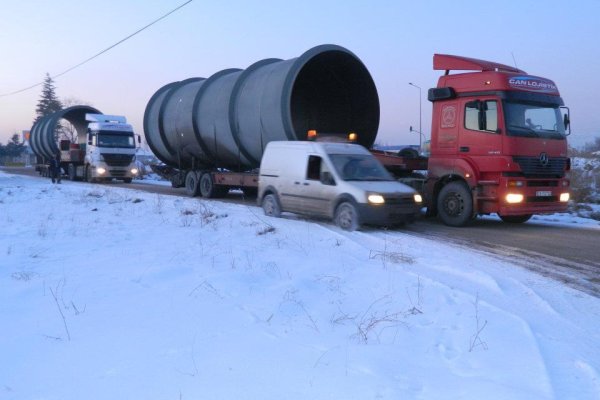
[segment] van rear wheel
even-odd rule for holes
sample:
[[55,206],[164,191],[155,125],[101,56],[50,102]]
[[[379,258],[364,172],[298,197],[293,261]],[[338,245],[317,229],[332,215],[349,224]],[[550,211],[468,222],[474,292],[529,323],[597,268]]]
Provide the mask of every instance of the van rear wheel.
[[265,215],[275,217],[280,217],[281,213],[281,208],[279,204],[278,200],[275,194],[268,194],[263,198],[262,205],[263,210]]
[[358,212],[356,208],[353,203],[347,202],[342,202],[337,208],[335,214],[334,221],[337,226],[344,230],[349,231],[353,231],[359,228],[358,216]]

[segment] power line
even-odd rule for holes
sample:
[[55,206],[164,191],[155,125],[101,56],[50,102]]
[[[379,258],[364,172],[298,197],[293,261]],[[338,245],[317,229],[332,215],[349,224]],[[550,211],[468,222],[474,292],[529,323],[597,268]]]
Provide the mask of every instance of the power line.
[[[50,77],[53,79],[55,79],[66,74],[71,71],[83,65],[96,58],[129,39],[167,17],[185,6],[194,0],[189,0],[143,27],[119,41],[105,49],[77,64],[58,74]],[[31,89],[41,85],[45,82],[43,81],[25,88],[8,93],[0,94],[0,97],[5,97],[24,92]]]

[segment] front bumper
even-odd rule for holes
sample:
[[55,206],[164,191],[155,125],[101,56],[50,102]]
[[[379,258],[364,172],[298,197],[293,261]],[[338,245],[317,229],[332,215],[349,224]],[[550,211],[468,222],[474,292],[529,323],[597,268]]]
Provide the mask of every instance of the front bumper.
[[392,226],[414,221],[420,212],[422,205],[414,202],[414,200],[410,199],[410,203],[407,199],[407,204],[384,204],[380,205],[362,204],[358,205],[359,218],[361,224],[385,226]]

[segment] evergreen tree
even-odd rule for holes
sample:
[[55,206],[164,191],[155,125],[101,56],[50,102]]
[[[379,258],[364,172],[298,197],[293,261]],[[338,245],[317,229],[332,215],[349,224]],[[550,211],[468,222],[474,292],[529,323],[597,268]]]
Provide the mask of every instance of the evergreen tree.
[[25,144],[20,142],[19,134],[15,133],[12,137],[11,139],[4,148],[5,155],[12,157],[19,157],[25,149]]
[[47,72],[43,85],[41,97],[36,108],[36,113],[37,115],[34,121],[34,124],[40,119],[45,116],[49,115],[62,109],[62,104],[56,95],[55,90],[54,81]]

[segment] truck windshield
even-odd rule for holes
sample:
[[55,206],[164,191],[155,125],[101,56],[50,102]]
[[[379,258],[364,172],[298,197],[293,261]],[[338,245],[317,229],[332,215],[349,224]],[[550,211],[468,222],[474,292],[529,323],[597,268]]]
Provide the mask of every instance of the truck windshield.
[[115,132],[99,131],[98,136],[97,143],[98,147],[121,148],[135,148],[135,143],[134,136],[132,132]]
[[393,181],[394,179],[384,167],[372,155],[364,154],[330,154],[330,158],[337,172],[343,180],[348,181]]
[[534,137],[553,139],[561,139],[565,138],[565,129],[560,110],[558,106],[540,103],[526,102],[504,101],[504,113],[507,135],[511,136]]

